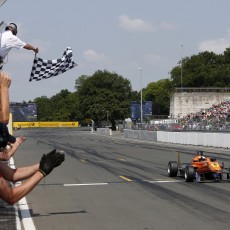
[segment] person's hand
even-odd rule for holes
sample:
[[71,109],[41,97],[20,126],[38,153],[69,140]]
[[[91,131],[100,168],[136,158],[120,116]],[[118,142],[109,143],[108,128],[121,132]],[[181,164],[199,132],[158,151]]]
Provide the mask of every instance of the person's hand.
[[25,142],[26,138],[24,136],[20,136],[16,138],[16,142],[19,144],[22,144],[20,143]]
[[12,147],[16,146],[17,149],[19,147],[21,143],[25,142],[26,138],[22,136],[18,137],[17,136],[15,143],[11,144],[13,143],[8,143],[8,145]]
[[39,52],[38,46],[37,48],[34,48],[34,52],[37,53]]
[[4,72],[1,71],[0,74],[0,84],[1,88],[7,88],[8,89],[10,87],[11,83],[11,79],[9,75]]
[[64,152],[60,151],[61,152],[56,152],[56,149],[53,150],[47,154],[42,156],[39,167],[39,171],[44,175],[44,177],[48,175],[53,169],[61,164],[65,159],[65,157]]

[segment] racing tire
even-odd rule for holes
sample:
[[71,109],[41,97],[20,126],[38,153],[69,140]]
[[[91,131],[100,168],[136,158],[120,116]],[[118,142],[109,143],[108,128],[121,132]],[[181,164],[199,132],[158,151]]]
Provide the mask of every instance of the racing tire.
[[185,174],[184,175],[186,183],[187,182],[193,182],[195,173],[194,167],[192,166],[187,166],[185,169]]
[[168,173],[169,177],[176,177],[178,172],[178,165],[176,161],[170,161],[168,164]]

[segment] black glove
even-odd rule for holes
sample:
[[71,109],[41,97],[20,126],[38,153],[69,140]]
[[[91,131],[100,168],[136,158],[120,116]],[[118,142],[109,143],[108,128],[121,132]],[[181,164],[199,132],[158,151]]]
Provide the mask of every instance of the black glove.
[[65,159],[65,157],[64,152],[56,152],[56,149],[53,150],[47,154],[42,156],[40,163],[39,170],[44,176],[47,176],[53,169],[61,164]]

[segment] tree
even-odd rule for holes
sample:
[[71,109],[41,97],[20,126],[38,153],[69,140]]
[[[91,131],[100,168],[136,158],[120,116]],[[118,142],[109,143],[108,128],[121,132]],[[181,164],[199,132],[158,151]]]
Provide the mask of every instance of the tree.
[[140,93],[141,92],[135,91],[131,91],[131,101],[140,101],[141,98]]
[[76,79],[75,82],[75,90],[77,91],[80,86],[81,88],[81,86],[88,77],[87,75],[82,75]]
[[102,71],[98,70],[91,76],[85,78],[74,88],[77,88],[77,92],[79,99],[79,107],[85,118],[92,118],[96,123],[100,123],[103,120],[107,120],[107,115],[111,122],[113,127],[115,126],[115,120],[124,119],[124,116],[130,113],[131,93],[131,85],[130,81],[115,73],[112,73],[106,70]]
[[152,101],[153,103],[153,114],[156,115],[167,115],[169,114],[170,98],[172,91],[172,85],[169,79],[163,79],[156,82],[152,82],[147,85],[147,86],[143,91],[143,97],[145,101]]
[[230,58],[230,49],[228,48],[223,54],[219,55],[212,52],[207,52],[209,51],[202,52],[197,55],[192,55],[189,59],[189,57],[184,58],[179,62],[179,66],[174,67],[171,72],[172,83],[176,87],[181,87],[181,63],[183,72],[182,77],[183,87],[230,87],[230,66],[229,62]]
[[73,121],[80,120],[82,119],[82,115],[79,108],[79,102],[78,97],[76,92],[72,93],[67,90],[61,90],[60,92],[50,98],[48,98],[45,96],[40,97],[35,99],[34,101],[37,105],[38,115],[38,120],[41,121]]
[[74,93],[70,93],[67,97],[65,101],[66,105],[66,108],[69,112],[69,120],[72,121],[79,121],[83,120],[83,116],[80,110],[78,94],[75,91]]
[[52,116],[54,121],[68,121],[69,119],[70,113],[68,109],[67,108],[66,99],[70,93],[66,88],[65,90],[61,90],[58,94],[55,95],[50,98],[50,106],[52,110]]
[[52,111],[50,105],[50,101],[46,96],[42,96],[42,97],[35,98],[34,101],[36,103],[37,107],[37,114],[38,112],[37,117],[38,121],[52,121],[52,117],[51,113]]

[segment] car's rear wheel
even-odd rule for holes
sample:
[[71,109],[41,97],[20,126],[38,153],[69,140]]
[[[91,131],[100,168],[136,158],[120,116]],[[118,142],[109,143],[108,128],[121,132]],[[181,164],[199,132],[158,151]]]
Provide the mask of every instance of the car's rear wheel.
[[176,177],[178,172],[178,165],[176,161],[170,161],[168,164],[168,175],[171,177]]
[[186,182],[193,182],[195,173],[194,167],[192,166],[187,166],[185,169],[185,174],[184,175]]

